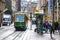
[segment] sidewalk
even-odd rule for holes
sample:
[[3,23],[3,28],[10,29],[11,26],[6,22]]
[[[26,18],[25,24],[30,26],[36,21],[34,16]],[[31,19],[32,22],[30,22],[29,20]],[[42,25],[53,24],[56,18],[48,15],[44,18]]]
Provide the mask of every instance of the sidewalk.
[[[24,35],[26,36],[22,39],[25,40],[60,40],[59,36],[60,37],[59,35],[55,33],[54,35],[53,33],[53,39],[50,38],[50,34],[49,33],[45,33],[42,35],[41,35],[36,32],[34,32],[34,30],[36,27],[36,25],[32,25],[32,30],[29,30],[26,34],[28,35]],[[29,27],[30,24],[28,24],[28,28],[30,29],[30,25]],[[30,22],[29,21],[29,23],[30,23]]]
[[[32,30],[29,30],[26,34],[26,36],[25,34],[23,40],[52,40],[50,37],[50,34],[46,33],[45,33],[42,35],[41,35],[37,33]],[[60,38],[60,36],[56,34],[53,34],[53,40],[54,40],[60,40],[59,36]]]

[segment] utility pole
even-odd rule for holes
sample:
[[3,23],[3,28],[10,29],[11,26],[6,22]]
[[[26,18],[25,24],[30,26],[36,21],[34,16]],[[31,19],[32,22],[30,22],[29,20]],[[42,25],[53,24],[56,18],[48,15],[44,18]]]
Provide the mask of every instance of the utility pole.
[[53,10],[52,15],[53,16],[52,21],[52,27],[50,28],[53,28],[53,29],[50,33],[50,37],[53,38],[52,35],[52,33],[55,33],[53,32],[54,30],[54,3],[55,5],[54,0],[52,0],[52,6]]
[[59,12],[58,7],[58,0],[57,1],[57,22],[58,20],[58,10]]
[[53,1],[53,21],[52,25],[54,26],[54,0]]

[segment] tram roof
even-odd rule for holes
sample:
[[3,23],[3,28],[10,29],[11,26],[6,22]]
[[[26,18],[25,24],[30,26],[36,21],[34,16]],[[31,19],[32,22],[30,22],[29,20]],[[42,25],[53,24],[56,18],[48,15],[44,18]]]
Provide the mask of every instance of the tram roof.
[[21,12],[19,11],[14,14],[27,14],[25,12]]
[[45,15],[43,14],[33,14],[36,15]]

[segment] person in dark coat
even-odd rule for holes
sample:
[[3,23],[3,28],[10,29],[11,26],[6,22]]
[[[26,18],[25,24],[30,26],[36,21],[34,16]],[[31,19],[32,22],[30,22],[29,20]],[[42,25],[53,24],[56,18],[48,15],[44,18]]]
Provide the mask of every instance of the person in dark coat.
[[54,28],[52,24],[49,24],[50,29],[49,27],[50,31],[50,37],[53,38],[52,35],[53,33],[54,35]]
[[45,30],[46,34],[47,33],[49,28],[49,24],[47,20],[45,23],[46,32]]
[[58,30],[58,22],[54,22],[55,31],[56,30]]
[[43,29],[46,33],[47,31],[45,23],[43,25]]
[[60,21],[58,24],[58,30],[60,36]]

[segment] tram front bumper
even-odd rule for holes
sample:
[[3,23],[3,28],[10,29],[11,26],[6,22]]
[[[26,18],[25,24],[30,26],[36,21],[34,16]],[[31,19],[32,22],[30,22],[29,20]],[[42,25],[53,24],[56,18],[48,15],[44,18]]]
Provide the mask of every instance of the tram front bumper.
[[27,29],[23,26],[15,26],[16,32],[17,30],[20,31],[25,31]]

